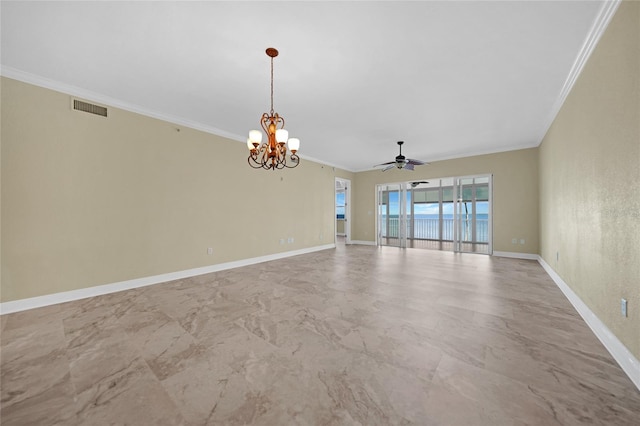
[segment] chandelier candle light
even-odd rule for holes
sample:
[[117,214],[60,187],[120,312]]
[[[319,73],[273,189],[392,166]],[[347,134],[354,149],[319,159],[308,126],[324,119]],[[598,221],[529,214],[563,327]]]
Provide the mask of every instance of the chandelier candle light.
[[[272,169],[272,170],[297,167],[300,162],[297,152],[299,148],[300,142],[298,138],[288,138],[288,131],[284,129],[284,118],[273,111],[273,58],[278,55],[278,51],[274,48],[267,48],[266,53],[271,59],[271,108],[269,113],[264,113],[261,118],[260,123],[262,128],[267,135],[268,140],[262,144],[262,139],[263,133],[259,130],[250,130],[247,142],[247,146],[250,151],[248,162],[250,166],[257,169],[262,168],[266,170]],[[286,144],[291,152],[289,157],[290,163],[287,163],[287,149]]]

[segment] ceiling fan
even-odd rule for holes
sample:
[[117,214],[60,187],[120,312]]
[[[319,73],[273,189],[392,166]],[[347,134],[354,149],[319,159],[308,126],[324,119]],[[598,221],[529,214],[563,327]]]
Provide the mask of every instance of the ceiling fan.
[[429,164],[419,160],[409,159],[402,155],[402,149],[403,141],[398,141],[397,143],[399,146],[399,155],[395,157],[395,160],[390,162],[379,164],[373,167],[384,166],[381,171],[385,171],[395,167],[401,169],[414,170],[414,166],[418,165],[422,165]]

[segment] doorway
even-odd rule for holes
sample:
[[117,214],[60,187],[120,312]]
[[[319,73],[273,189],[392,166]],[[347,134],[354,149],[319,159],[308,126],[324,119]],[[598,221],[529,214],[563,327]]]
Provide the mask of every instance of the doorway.
[[351,222],[350,199],[350,189],[351,185],[350,180],[341,178],[335,178],[335,240],[336,244],[342,243],[347,244],[351,244]]
[[377,185],[377,244],[401,247],[433,249],[469,253],[492,254],[492,230],[491,209],[492,175],[478,175],[461,177],[429,179],[430,180]]

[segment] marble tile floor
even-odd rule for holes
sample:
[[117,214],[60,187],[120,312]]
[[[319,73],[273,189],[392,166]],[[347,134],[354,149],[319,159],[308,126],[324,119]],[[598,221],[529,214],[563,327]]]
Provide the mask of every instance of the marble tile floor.
[[477,255],[412,249],[340,245],[334,249],[38,309],[1,316],[1,425],[410,425],[640,425],[640,394],[537,262]]

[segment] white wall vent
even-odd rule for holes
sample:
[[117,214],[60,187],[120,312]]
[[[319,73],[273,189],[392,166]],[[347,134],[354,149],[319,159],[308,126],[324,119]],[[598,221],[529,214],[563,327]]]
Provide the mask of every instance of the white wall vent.
[[93,104],[76,99],[73,99],[73,110],[81,111],[101,116],[107,117],[107,108],[105,107]]

